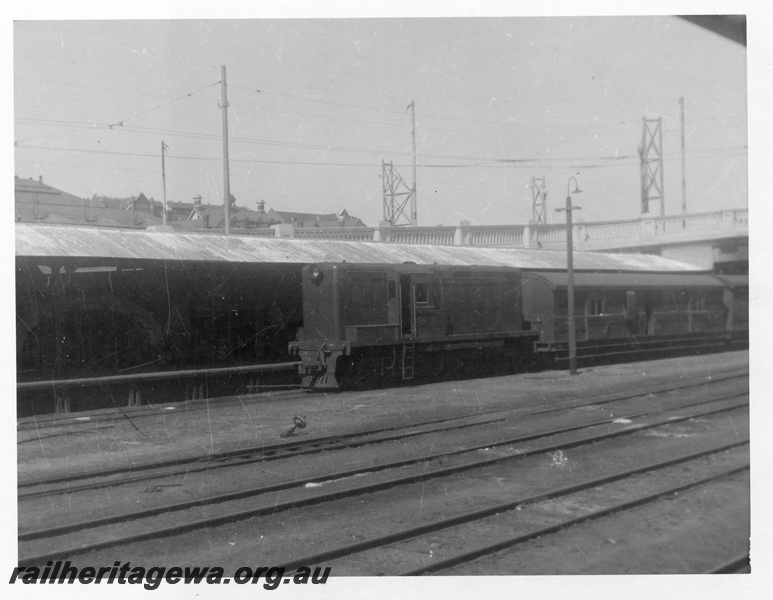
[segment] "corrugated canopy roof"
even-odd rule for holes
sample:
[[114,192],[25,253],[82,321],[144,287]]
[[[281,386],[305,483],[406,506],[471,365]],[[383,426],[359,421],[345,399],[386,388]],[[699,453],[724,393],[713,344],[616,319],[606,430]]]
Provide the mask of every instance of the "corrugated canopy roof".
[[[656,288],[672,286],[676,283],[683,287],[723,287],[722,283],[717,277],[707,274],[699,274],[686,278],[680,277],[680,273],[625,273],[607,272],[585,273],[575,273],[573,278],[576,286],[585,288],[602,287],[606,289],[618,288],[622,289],[647,287]],[[564,272],[542,272],[538,274],[527,273],[523,276],[544,280],[552,289],[565,288],[568,284],[568,274]]]
[[[499,248],[417,245],[385,243],[265,238],[247,236],[174,233],[149,231],[111,230],[96,228],[16,224],[16,256],[39,256],[220,262],[306,264],[317,262],[335,262],[397,264],[408,262],[424,264],[500,266],[540,270],[562,270],[566,268],[566,253],[562,251],[530,250]],[[574,252],[575,269],[594,271],[651,271],[674,272],[696,271],[694,266],[652,255]]]

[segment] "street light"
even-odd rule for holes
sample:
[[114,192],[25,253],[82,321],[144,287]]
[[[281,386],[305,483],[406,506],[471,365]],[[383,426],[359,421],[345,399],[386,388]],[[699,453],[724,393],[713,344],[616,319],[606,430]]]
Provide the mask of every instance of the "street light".
[[[568,305],[567,309],[568,323],[569,367],[570,375],[577,375],[576,358],[576,336],[575,313],[574,286],[573,261],[573,236],[572,211],[580,209],[582,207],[572,206],[571,194],[578,194],[582,192],[579,188],[577,180],[574,176],[571,176],[567,183],[566,207],[562,209],[556,209],[556,212],[566,212],[567,246],[567,272],[568,276],[567,289]],[[574,181],[575,189],[571,191],[571,182]]]

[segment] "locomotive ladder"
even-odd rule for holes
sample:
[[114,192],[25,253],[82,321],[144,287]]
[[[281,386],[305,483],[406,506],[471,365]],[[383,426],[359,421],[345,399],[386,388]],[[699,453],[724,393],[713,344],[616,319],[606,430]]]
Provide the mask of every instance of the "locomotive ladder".
[[414,379],[414,357],[415,345],[411,343],[403,345],[402,350],[402,380]]

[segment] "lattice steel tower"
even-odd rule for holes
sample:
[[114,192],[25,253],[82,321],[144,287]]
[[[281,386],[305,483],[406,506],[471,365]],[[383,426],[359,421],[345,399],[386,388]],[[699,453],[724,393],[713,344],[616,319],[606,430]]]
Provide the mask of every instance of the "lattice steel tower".
[[650,213],[650,203],[659,200],[660,208],[660,216],[664,216],[664,193],[663,170],[662,135],[662,118],[648,120],[645,116],[643,123],[642,143],[639,149],[641,172],[641,210],[642,214]]
[[532,215],[532,219],[535,224],[547,224],[547,206],[546,202],[547,194],[544,177],[537,179],[532,177],[531,183],[532,197],[532,204],[533,210]]
[[388,163],[382,160],[383,206],[383,218],[393,226],[408,226],[412,224],[411,213],[411,205],[414,195],[412,187],[408,185],[394,167],[392,162]]
[[411,111],[412,163],[413,184],[409,186],[394,167],[392,162],[387,163],[382,160],[383,206],[384,221],[388,222],[393,226],[417,226],[417,199],[416,176],[417,167],[415,101],[412,100],[406,109]]

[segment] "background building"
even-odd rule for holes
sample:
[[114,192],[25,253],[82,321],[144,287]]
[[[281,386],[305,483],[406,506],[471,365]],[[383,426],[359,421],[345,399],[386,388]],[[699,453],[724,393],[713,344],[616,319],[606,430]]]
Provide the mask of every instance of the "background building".
[[[95,194],[90,198],[81,198],[45,184],[41,175],[37,180],[15,177],[15,216],[17,222],[79,225],[84,226],[129,228],[144,228],[163,224],[163,203],[141,193],[128,197],[113,197]],[[236,200],[232,194],[231,227],[237,232],[248,232],[258,230],[269,230],[272,225],[289,224],[295,227],[366,227],[365,223],[343,210],[338,213],[321,214],[265,210],[265,200],[257,200],[257,211],[236,205]],[[222,205],[204,204],[200,195],[189,202],[167,202],[167,224],[175,229],[186,230],[222,230],[224,226],[224,210]]]

